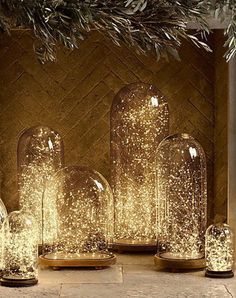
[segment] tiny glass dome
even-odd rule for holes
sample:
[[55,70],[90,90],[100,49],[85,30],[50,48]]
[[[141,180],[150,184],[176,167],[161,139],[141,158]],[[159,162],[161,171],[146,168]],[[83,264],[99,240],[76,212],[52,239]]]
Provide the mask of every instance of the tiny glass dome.
[[[61,169],[64,163],[64,153],[63,144],[60,134],[46,126],[35,126],[24,131],[21,135],[18,142],[17,156],[18,168],[18,181],[19,199],[20,207],[32,213],[37,218],[39,229],[38,231],[39,245],[42,241],[41,237],[42,201],[43,191],[47,180],[54,175],[57,171]],[[52,210],[56,209],[55,193],[51,192],[51,196],[48,197],[47,208]],[[56,213],[51,213],[55,215],[49,218],[51,226],[51,231],[54,231],[53,227],[56,223]],[[51,238],[56,237],[51,232],[46,235]]]
[[37,283],[37,277],[38,273],[37,266],[38,254],[37,229],[37,223],[33,215],[32,215],[26,211],[22,210],[20,211],[15,211],[10,213],[7,218],[4,222],[4,237],[5,237],[3,254],[4,258],[4,262],[3,271],[1,279],[1,285],[8,286],[12,287],[27,286],[33,285]]
[[126,86],[120,90],[114,98],[111,110],[111,184],[114,195],[115,218],[114,227],[115,233],[113,246],[119,250],[141,249],[156,248],[156,225],[155,172],[155,151],[160,141],[168,135],[169,125],[169,113],[167,100],[164,96],[155,86],[143,83],[134,83]]
[[5,206],[1,199],[0,200],[0,271],[2,270],[3,266],[3,253],[4,243],[5,239],[4,234],[3,224],[7,216],[7,211]]
[[[176,134],[168,137],[161,142],[157,150],[156,169],[157,193],[157,226],[159,254],[155,258],[159,263],[163,261],[163,265],[185,268],[204,267],[204,237],[206,228],[207,214],[207,190],[206,159],[204,151],[200,144],[194,138],[187,134]],[[178,259],[178,263],[173,261]]]
[[206,271],[205,275],[208,277],[220,277],[225,278],[234,276],[233,270],[234,260],[234,248],[233,233],[230,227],[227,224],[220,223],[209,226],[205,235],[205,247],[206,267]]
[[[115,262],[115,256],[108,252],[108,243],[110,243],[113,235],[113,199],[112,192],[108,183],[104,177],[94,170],[81,166],[70,166],[59,171],[47,185],[45,190],[43,203],[47,204],[48,200],[47,198],[52,190],[51,183],[53,184],[57,192],[57,222],[57,230],[54,232],[58,235],[55,241],[49,241],[43,237],[43,254],[40,258],[40,264],[53,267],[74,266],[87,266],[102,267],[110,265]],[[43,235],[47,233],[48,227],[43,222]]]

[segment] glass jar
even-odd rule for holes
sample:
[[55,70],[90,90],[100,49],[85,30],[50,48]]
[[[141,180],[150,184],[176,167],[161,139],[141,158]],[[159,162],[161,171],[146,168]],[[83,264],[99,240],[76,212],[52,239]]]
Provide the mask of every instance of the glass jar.
[[0,200],[0,272],[3,268],[3,252],[5,239],[4,234],[3,224],[7,216],[7,211],[5,206],[1,199]]
[[196,260],[204,258],[204,236],[206,228],[207,216],[207,180],[206,159],[204,151],[200,144],[194,138],[187,133],[172,135],[163,140],[160,144],[157,151],[156,165],[157,197],[157,220],[159,257],[165,259],[185,261],[190,260]]
[[[43,237],[43,255],[40,262],[45,265],[62,267],[67,266],[105,266],[115,263],[115,258],[112,254],[108,252],[108,243],[110,243],[113,235],[113,196],[109,184],[103,176],[94,170],[81,166],[71,166],[63,169],[57,173],[53,178],[53,184],[57,192],[57,213],[58,217],[56,233],[57,237],[52,243]],[[47,197],[52,189],[50,185],[49,189],[46,187],[44,195],[44,203],[47,204]]]
[[4,222],[4,239],[5,237],[3,254],[4,258],[4,267],[1,282],[2,285],[7,286],[26,286],[33,285],[37,283],[38,270],[37,269],[38,254],[37,229],[37,222],[33,215],[24,210],[19,211],[15,211],[10,213],[7,218]]
[[[19,199],[20,207],[32,213],[38,221],[38,226],[39,228],[38,233],[39,245],[42,241],[41,229],[42,231],[42,197],[46,182],[59,170],[64,166],[64,149],[63,142],[59,133],[46,126],[35,126],[24,131],[21,135],[18,142],[17,156],[18,168],[18,179]],[[47,208],[51,210],[56,210],[56,198],[55,193],[51,192],[47,199]],[[56,219],[57,214],[53,213],[55,217],[47,217],[51,221],[46,224],[51,226],[51,230],[54,230],[53,225],[55,225],[57,220]],[[47,233],[49,238],[53,238],[56,236],[51,233]]]
[[121,247],[141,247],[156,246],[156,224],[155,173],[155,150],[162,139],[168,135],[169,125],[169,114],[167,101],[163,94],[153,85],[142,83],[133,83],[122,88],[114,98],[111,110],[111,184],[114,195],[115,209],[115,233],[114,246]]
[[220,223],[209,226],[206,232],[205,239],[205,244],[206,266],[206,277],[233,277],[234,275],[233,271],[234,259],[234,246],[233,233],[230,227],[227,224]]

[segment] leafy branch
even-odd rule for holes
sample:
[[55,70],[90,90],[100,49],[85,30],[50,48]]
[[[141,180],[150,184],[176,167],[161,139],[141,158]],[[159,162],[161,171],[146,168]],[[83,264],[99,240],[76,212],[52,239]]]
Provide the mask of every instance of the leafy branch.
[[[171,55],[178,59],[178,50],[181,44],[182,39],[186,39],[192,41],[195,45],[204,49],[210,52],[210,48],[202,38],[203,34],[198,33],[209,33],[206,17],[209,13],[209,3],[205,0],[94,0],[0,0],[0,31],[9,31],[14,26],[19,26],[25,28],[32,29],[38,41],[39,45],[35,46],[35,51],[39,60],[43,63],[49,60],[54,62],[56,55],[56,46],[59,42],[68,48],[73,49],[78,47],[78,40],[85,38],[86,34],[92,30],[98,30],[107,36],[117,45],[124,43],[135,48],[140,53],[145,53],[153,49],[155,50],[157,58],[164,57]],[[229,60],[235,53],[235,4],[231,4],[229,8],[232,20],[228,29],[228,40],[229,52],[225,55]],[[193,35],[187,31],[187,24],[190,20],[200,24],[200,31]],[[220,12],[229,3],[234,2],[234,0],[222,0],[226,2],[225,6],[220,5],[221,1],[217,0],[214,4]],[[234,34],[234,38],[232,41],[232,34]]]
[[221,20],[221,22],[227,22],[227,28],[225,29],[225,33],[224,33],[227,39],[225,43],[225,47],[227,47],[227,50],[224,56],[228,62],[232,58],[236,55],[236,0],[217,0],[213,2],[212,9],[213,7],[215,17]]

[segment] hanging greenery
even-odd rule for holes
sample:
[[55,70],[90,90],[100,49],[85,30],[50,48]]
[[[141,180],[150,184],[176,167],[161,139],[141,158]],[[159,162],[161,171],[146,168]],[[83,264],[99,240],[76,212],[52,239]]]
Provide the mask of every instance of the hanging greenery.
[[236,52],[236,0],[216,0],[211,3],[211,7],[214,12],[215,17],[221,20],[221,22],[227,22],[227,29],[225,30],[225,34],[227,38],[225,45],[228,48],[224,56],[226,59],[228,61],[235,56]]
[[[71,49],[78,47],[78,40],[85,38],[86,34],[92,30],[98,30],[110,38],[117,45],[124,43],[135,48],[140,53],[145,53],[150,50],[155,49],[157,58],[164,57],[168,57],[168,53],[178,59],[178,49],[183,38],[192,41],[196,46],[201,47],[210,52],[209,47],[203,39],[205,37],[205,33],[209,33],[206,18],[213,4],[219,15],[226,9],[230,12],[231,22],[227,31],[228,37],[227,45],[229,46],[229,50],[226,55],[227,59],[233,56],[236,50],[235,27],[235,7],[234,0],[217,0],[214,4],[205,0],[102,0],[0,0],[0,30],[9,32],[12,27],[18,26],[25,28],[32,29],[39,43],[35,48],[37,56],[42,63],[49,60],[54,61],[56,56],[56,45],[60,43]],[[187,29],[187,24],[191,20],[199,25],[199,31],[195,34],[190,33]]]

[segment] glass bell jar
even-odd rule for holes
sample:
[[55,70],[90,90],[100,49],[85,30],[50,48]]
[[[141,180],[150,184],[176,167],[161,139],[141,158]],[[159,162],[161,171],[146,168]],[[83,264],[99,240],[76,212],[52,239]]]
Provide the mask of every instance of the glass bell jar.
[[158,244],[159,252],[155,257],[155,263],[161,264],[165,267],[170,267],[187,269],[196,268],[202,268],[205,266],[204,253],[204,237],[206,229],[207,215],[207,182],[206,159],[204,151],[200,144],[194,138],[188,134],[176,134],[168,137],[161,142],[157,150],[156,166],[157,198],[157,222]]
[[[40,263],[45,266],[58,267],[66,267],[71,266],[82,267],[86,266],[91,267],[103,267],[111,265],[115,263],[116,257],[108,251],[108,245],[111,241],[113,234],[113,199],[112,192],[108,183],[104,177],[94,170],[81,166],[71,166],[63,169],[57,173],[53,179],[53,184],[56,188],[57,196],[57,211],[58,217],[56,234],[58,235],[55,241],[48,242],[48,238],[43,239],[43,254],[40,258]],[[52,190],[51,186],[48,188],[46,187],[44,195],[44,208],[48,201],[47,197]],[[48,229],[43,220],[43,235]]]
[[233,233],[230,227],[227,224],[220,223],[209,226],[206,232],[205,239],[205,249],[206,267],[206,271],[205,275],[208,277],[229,278],[234,276],[233,270],[234,262],[234,246]]
[[7,217],[7,211],[5,206],[1,199],[0,200],[0,273],[3,268],[3,251],[5,238],[4,237],[4,233],[3,224],[5,220]]
[[155,151],[160,141],[168,135],[169,125],[169,113],[167,101],[164,96],[155,86],[143,83],[133,83],[122,88],[114,98],[111,110],[111,184],[114,196],[115,219],[114,228],[115,233],[113,247],[119,250],[144,250],[156,248],[156,227],[155,172]]
[[[37,219],[39,228],[38,232],[39,244],[41,244],[42,239],[41,235],[42,203],[42,196],[46,181],[51,177],[59,170],[61,169],[64,163],[64,155],[63,142],[61,136],[54,130],[46,126],[35,126],[24,131],[21,135],[18,142],[17,156],[18,168],[18,181],[19,199],[20,207],[32,213]],[[55,193],[51,192],[49,198],[48,196],[47,208],[54,211],[56,208]],[[54,230],[53,226],[56,224],[56,213],[51,213],[50,221],[47,225],[51,224],[51,230]],[[47,237],[56,237],[52,233],[48,233]]]
[[4,237],[5,237],[3,254],[4,258],[4,264],[3,271],[1,279],[1,285],[13,287],[28,286],[33,285],[37,283],[37,277],[38,273],[37,268],[38,255],[37,228],[37,222],[33,215],[24,210],[11,212],[7,218],[4,222]]

